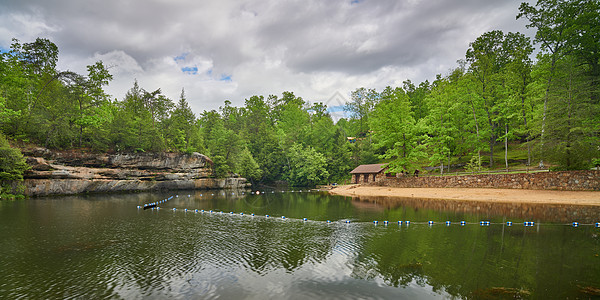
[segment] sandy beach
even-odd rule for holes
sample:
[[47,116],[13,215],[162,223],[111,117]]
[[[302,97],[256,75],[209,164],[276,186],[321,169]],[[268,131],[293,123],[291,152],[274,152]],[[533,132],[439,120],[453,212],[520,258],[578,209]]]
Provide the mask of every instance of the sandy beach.
[[331,194],[344,196],[357,197],[363,197],[376,196],[406,198],[432,199],[441,200],[445,199],[453,200],[506,203],[556,204],[569,205],[600,206],[600,191],[568,191],[546,190],[501,189],[471,188],[397,188],[370,186],[351,185],[345,185],[336,187],[329,191]]

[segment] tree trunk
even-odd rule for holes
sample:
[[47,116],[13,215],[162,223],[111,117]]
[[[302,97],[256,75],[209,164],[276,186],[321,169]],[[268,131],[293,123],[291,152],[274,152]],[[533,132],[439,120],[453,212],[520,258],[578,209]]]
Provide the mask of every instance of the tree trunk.
[[472,106],[472,110],[475,124],[476,128],[477,143],[478,161],[478,172],[482,171],[481,170],[481,163],[480,165],[481,159],[481,153],[480,155],[481,150],[479,149],[479,145],[478,145],[480,140],[479,133],[479,128],[476,115],[475,109],[473,101],[471,101]]
[[505,125],[505,159],[505,163],[506,171],[508,171],[508,145],[507,141],[508,135],[508,121]]

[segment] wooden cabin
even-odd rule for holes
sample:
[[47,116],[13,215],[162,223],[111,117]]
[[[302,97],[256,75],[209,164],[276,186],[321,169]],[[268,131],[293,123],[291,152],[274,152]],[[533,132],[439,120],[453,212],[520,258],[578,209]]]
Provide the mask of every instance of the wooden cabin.
[[384,172],[388,164],[368,164],[366,165],[360,165],[350,172],[353,176],[352,177],[352,183],[358,184],[363,183],[375,182],[383,179],[386,177]]

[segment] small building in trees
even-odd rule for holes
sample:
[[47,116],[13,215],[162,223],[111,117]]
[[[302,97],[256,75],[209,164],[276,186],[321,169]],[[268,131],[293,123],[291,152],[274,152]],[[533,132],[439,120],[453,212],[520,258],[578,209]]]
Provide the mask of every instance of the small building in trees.
[[387,167],[387,164],[368,164],[366,165],[360,165],[350,172],[352,175],[352,182],[356,184],[380,181],[386,177],[384,172]]

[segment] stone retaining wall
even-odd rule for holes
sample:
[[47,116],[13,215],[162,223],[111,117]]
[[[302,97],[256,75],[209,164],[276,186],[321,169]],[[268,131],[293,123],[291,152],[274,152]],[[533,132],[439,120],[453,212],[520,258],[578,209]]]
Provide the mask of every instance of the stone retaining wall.
[[552,172],[530,173],[506,174],[488,174],[453,176],[406,177],[396,178],[387,178],[379,182],[372,183],[372,185],[407,188],[495,188],[518,189],[551,190],[563,190],[574,191],[585,190],[600,191],[600,171],[591,170],[587,171],[568,171]]

